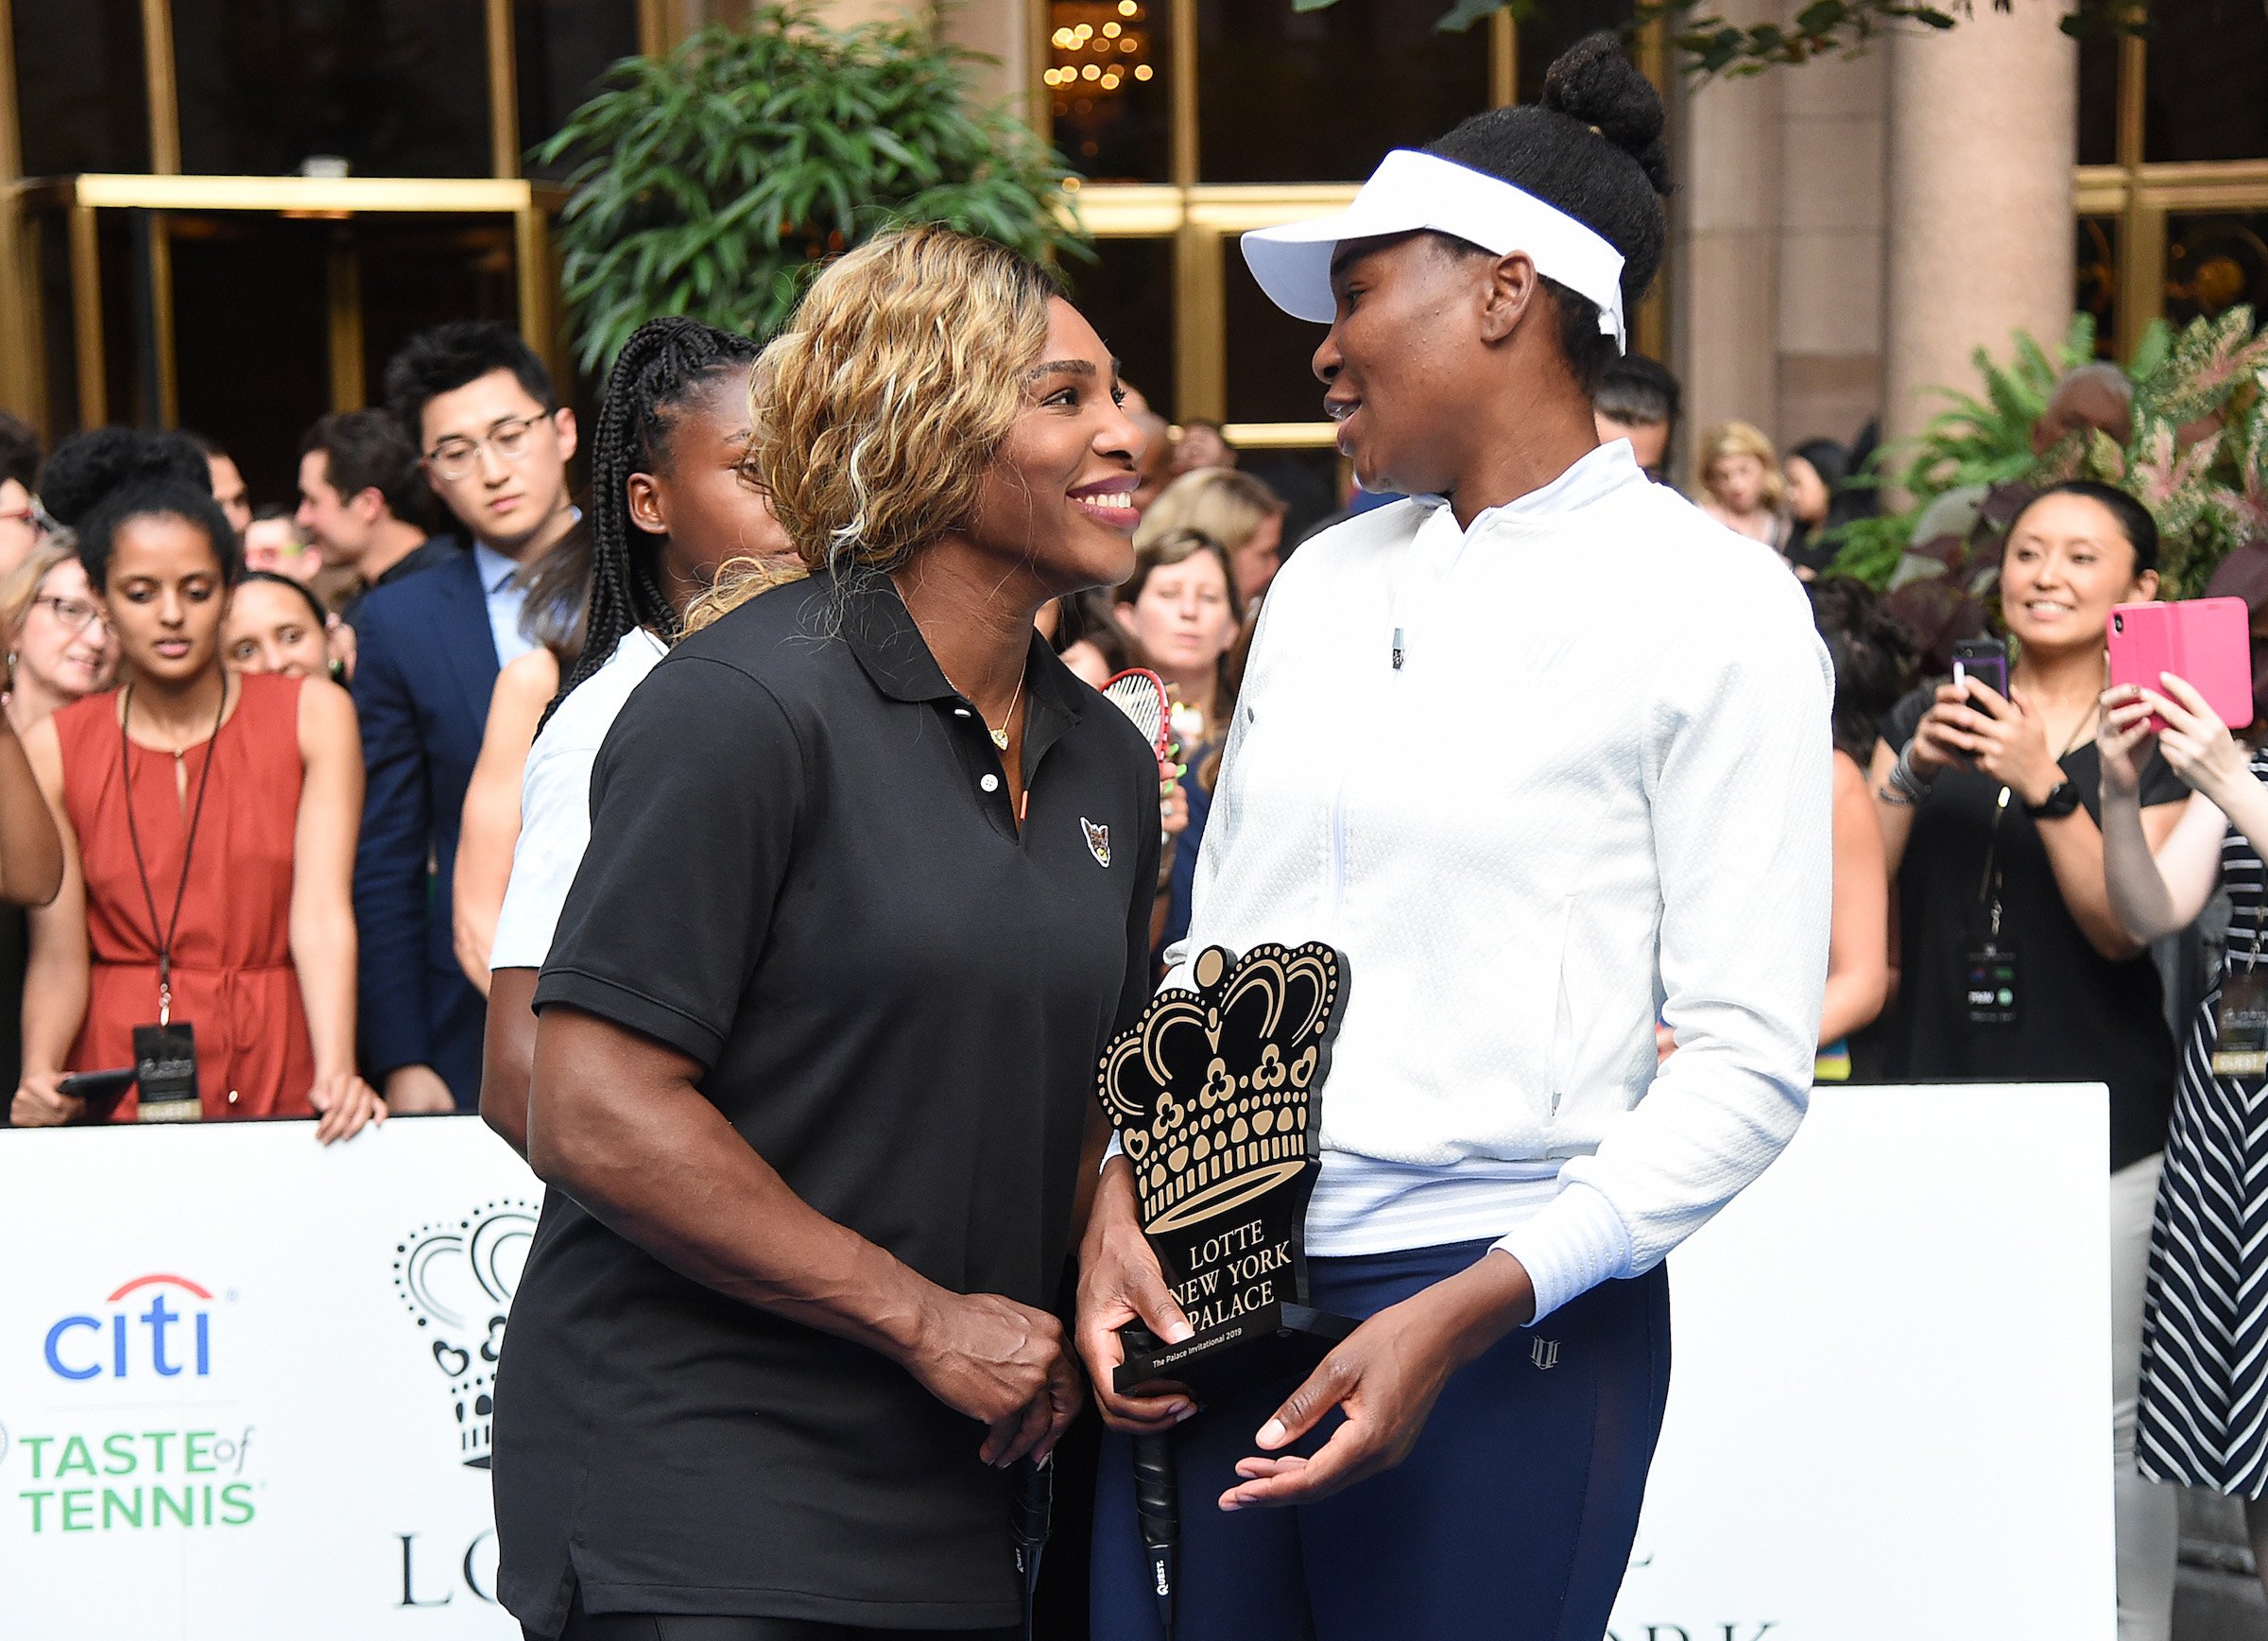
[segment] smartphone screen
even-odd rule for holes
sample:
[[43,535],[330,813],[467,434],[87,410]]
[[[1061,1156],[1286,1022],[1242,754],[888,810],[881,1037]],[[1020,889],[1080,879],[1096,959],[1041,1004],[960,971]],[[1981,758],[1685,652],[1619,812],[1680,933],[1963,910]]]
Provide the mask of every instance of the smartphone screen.
[[1974,678],[2005,700],[2009,694],[2009,663],[2006,644],[1997,640],[1972,639],[1956,642],[1952,648],[1952,681],[1957,688],[1968,678]]

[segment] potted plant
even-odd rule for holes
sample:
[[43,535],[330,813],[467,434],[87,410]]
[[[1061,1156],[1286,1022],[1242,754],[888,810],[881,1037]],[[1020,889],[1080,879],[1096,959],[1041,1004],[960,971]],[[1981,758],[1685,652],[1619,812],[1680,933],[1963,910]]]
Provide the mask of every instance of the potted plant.
[[879,21],[843,31],[822,26],[799,0],[757,8],[743,29],[704,28],[665,58],[627,58],[536,155],[544,164],[569,161],[571,199],[559,220],[564,290],[579,368],[595,373],[641,321],[662,314],[688,314],[761,338],[780,328],[812,267],[895,222],[937,221],[996,239],[1038,258],[1085,248],[1059,159],[1008,112],[975,105],[966,66],[974,57],[919,25]]

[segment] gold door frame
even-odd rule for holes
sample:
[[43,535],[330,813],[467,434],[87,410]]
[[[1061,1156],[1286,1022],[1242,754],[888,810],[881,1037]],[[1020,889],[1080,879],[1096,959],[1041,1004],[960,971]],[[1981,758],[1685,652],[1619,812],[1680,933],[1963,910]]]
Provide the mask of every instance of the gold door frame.
[[[1178,414],[1223,422],[1227,412],[1226,239],[1243,233],[1343,208],[1353,199],[1358,183],[1207,184],[1199,179],[1198,78],[1195,0],[1152,0],[1166,7],[1171,27],[1167,183],[1081,183],[1074,193],[1083,225],[1098,238],[1172,239],[1174,246],[1174,354]],[[1230,442],[1244,449],[1333,448],[1335,424],[1321,422],[1232,423],[1223,429]],[[1489,95],[1493,106],[1510,106],[1517,98],[1520,40],[1510,12],[1492,15],[1486,30]],[[1029,97],[1041,136],[1050,136],[1050,89],[1040,78],[1050,64],[1049,0],[1027,0],[1031,46]],[[1668,306],[1659,279],[1634,317],[1633,348],[1656,357],[1665,356]],[[1658,88],[1663,87],[1667,46],[1658,24],[1641,38],[1638,63]]]
[[[109,420],[106,342],[102,326],[99,216],[106,210],[147,211],[155,253],[167,244],[163,225],[168,213],[247,214],[344,222],[364,215],[407,214],[508,217],[514,225],[521,332],[557,374],[564,371],[549,223],[565,202],[564,189],[522,179],[426,179],[260,177],[139,174],[85,174],[8,184],[7,218],[37,228],[43,214],[59,214],[68,230],[72,322],[80,426],[98,426]],[[331,247],[329,304],[332,402],[335,409],[358,408],[364,404],[358,268],[351,245],[337,238]],[[170,257],[152,254],[162,424],[177,425]],[[44,407],[13,396],[9,402],[24,410]]]
[[2197,211],[2268,211],[2268,158],[2223,162],[2147,162],[2144,157],[2144,120],[2148,51],[2147,39],[2132,35],[2120,40],[2115,164],[2077,167],[2073,204],[2077,217],[2108,216],[2120,222],[2115,300],[2116,325],[2114,342],[2119,357],[2130,357],[2152,321],[2164,318],[2167,271],[2167,219],[2171,213]]
[[[23,176],[12,0],[0,0],[0,404],[22,414],[48,437],[63,430],[49,427],[41,268],[44,212],[65,234],[69,252],[72,333],[81,425],[98,425],[110,416],[100,299],[99,214],[105,210],[147,211],[158,417],[168,427],[178,422],[178,385],[168,211],[240,212],[350,220],[365,213],[506,216],[513,221],[520,332],[563,380],[567,370],[550,221],[565,202],[563,190],[520,178],[517,67],[511,0],[482,0],[490,92],[490,179],[425,179],[182,176],[171,0],[140,0],[151,172],[28,180]],[[335,408],[358,407],[364,401],[359,268],[343,235],[333,244],[328,296],[332,398]],[[672,0],[634,0],[640,52],[661,56],[679,43],[683,28]]]

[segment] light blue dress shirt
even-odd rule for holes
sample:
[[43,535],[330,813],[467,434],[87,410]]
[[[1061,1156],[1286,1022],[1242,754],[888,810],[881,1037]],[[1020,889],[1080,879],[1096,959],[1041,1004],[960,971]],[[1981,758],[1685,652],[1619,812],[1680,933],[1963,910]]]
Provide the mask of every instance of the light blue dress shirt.
[[500,669],[537,647],[521,628],[526,590],[518,578],[519,564],[483,544],[473,544],[476,571],[482,586]]

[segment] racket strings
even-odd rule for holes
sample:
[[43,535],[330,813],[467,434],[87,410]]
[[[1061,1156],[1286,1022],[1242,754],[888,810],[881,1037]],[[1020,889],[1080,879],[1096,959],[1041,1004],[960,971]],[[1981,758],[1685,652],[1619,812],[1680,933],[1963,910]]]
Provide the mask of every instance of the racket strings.
[[1156,674],[1145,669],[1131,669],[1108,680],[1101,693],[1126,716],[1162,758],[1170,740],[1170,702],[1161,680]]

